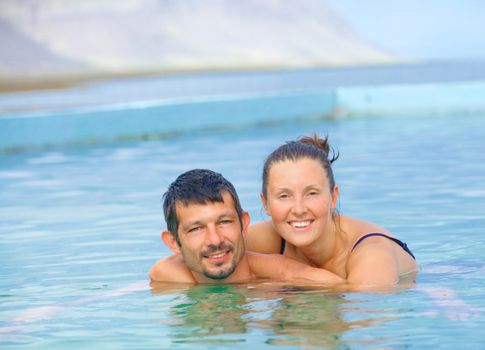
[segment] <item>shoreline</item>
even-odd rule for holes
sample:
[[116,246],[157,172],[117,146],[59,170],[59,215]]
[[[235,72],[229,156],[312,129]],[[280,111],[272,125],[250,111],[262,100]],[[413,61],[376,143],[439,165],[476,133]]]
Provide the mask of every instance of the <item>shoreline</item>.
[[71,88],[95,82],[122,79],[153,78],[157,78],[193,75],[206,75],[251,73],[290,72],[302,72],[310,70],[334,70],[386,68],[384,67],[415,66],[429,63],[428,62],[416,61],[399,61],[397,60],[393,62],[383,63],[349,64],[330,64],[299,66],[295,65],[274,65],[219,67],[201,67],[173,69],[149,69],[114,71],[107,70],[75,71],[61,73],[27,74],[8,75],[4,73],[0,73],[0,95],[5,94],[21,92],[27,92],[47,90],[55,90]]
[[[304,73],[310,71],[343,73],[347,71],[359,73],[366,70],[380,72],[393,69],[403,69],[418,70],[422,68],[429,69],[436,67],[443,70],[441,75],[436,74],[431,78],[419,74],[415,77],[409,76],[394,76],[395,80],[387,78],[384,84],[419,83],[428,83],[448,81],[456,81],[485,80],[485,59],[469,59],[467,60],[429,60],[425,61],[413,60],[398,60],[386,63],[348,64],[329,64],[300,66],[292,65],[231,66],[223,67],[201,67],[173,69],[147,69],[116,71],[111,70],[74,71],[62,73],[28,74],[11,75],[4,73],[0,73],[0,96],[10,94],[28,92],[62,90],[81,86],[92,83],[128,79],[161,78],[159,79],[174,77],[233,74],[260,74],[281,72],[296,73]],[[476,71],[471,74],[469,69],[477,65]],[[375,81],[364,82],[364,86]],[[342,84],[347,85],[344,78]]]

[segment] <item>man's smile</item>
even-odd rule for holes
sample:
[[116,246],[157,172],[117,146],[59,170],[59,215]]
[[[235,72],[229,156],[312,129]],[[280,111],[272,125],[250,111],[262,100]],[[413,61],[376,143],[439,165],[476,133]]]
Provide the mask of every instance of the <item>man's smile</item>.
[[232,250],[230,247],[218,247],[214,249],[209,249],[209,252],[205,252],[202,257],[207,260],[211,263],[215,263],[215,264],[223,262],[227,260]]

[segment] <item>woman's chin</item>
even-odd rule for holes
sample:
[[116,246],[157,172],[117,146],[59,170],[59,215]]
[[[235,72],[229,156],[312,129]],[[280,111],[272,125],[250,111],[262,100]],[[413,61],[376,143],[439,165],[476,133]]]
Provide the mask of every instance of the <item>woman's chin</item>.
[[285,233],[281,235],[287,242],[297,247],[300,247],[309,245],[313,243],[317,240],[317,236],[310,230],[302,231],[297,231],[293,230],[290,232],[286,231]]

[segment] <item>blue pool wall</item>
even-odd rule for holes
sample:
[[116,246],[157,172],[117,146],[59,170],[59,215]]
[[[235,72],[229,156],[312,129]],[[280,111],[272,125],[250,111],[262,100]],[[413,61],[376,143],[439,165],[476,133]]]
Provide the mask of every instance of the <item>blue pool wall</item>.
[[72,110],[61,110],[48,112],[14,113],[0,115],[0,152],[38,148],[108,142],[125,140],[158,138],[198,131],[262,126],[290,120],[298,121],[355,116],[374,116],[459,115],[481,113],[485,112],[485,82],[463,82],[459,83],[359,86],[301,91],[302,90],[253,95],[218,96],[207,98],[191,98],[186,100],[166,101],[95,107]]
[[438,115],[457,115],[481,113],[485,112],[485,82],[467,82],[465,83],[449,83],[431,84],[374,86],[341,88],[336,90],[336,106],[342,109],[344,115],[378,116],[417,115],[433,116]]

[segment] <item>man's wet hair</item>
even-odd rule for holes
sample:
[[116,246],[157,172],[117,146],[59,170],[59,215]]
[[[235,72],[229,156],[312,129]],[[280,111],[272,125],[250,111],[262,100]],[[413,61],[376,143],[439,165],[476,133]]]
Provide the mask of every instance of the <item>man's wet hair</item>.
[[241,223],[243,212],[237,193],[233,185],[219,173],[206,169],[193,169],[178,176],[175,181],[171,183],[163,196],[163,207],[167,230],[171,232],[180,246],[180,241],[178,231],[179,222],[175,206],[179,203],[185,206],[192,204],[202,204],[220,202],[224,202],[223,198],[223,194],[227,192],[232,197],[237,214]]

